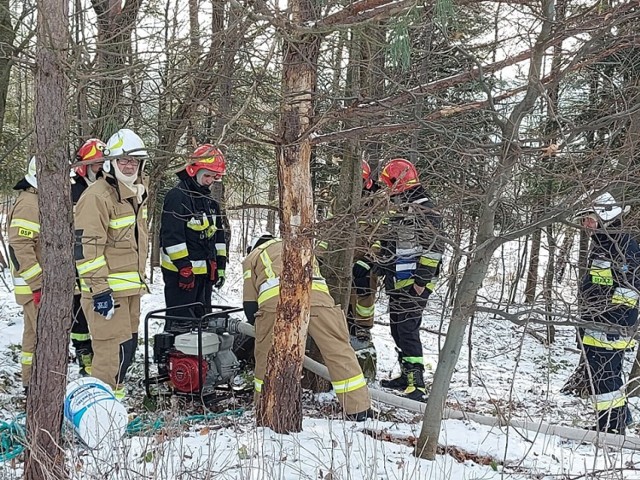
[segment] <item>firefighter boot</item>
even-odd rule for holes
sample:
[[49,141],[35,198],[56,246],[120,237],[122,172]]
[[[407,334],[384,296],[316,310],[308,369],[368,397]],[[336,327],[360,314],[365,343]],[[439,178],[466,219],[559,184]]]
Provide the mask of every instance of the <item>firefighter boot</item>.
[[412,400],[422,402],[426,402],[427,399],[426,390],[424,379],[424,367],[420,364],[412,364],[409,366],[405,366],[405,370],[407,379],[407,386],[404,392],[404,396]]
[[81,377],[91,376],[91,372],[93,353],[83,353],[77,356],[79,368],[79,373]]
[[356,327],[354,334],[350,336],[350,343],[355,352],[357,361],[360,366],[364,376],[368,383],[375,381],[377,368],[377,352],[371,338],[371,328]]
[[407,368],[410,364],[405,363],[401,359],[401,355],[399,352],[400,366],[401,372],[400,376],[392,379],[385,379],[381,380],[380,384],[383,388],[387,388],[392,389],[403,391],[408,387]]

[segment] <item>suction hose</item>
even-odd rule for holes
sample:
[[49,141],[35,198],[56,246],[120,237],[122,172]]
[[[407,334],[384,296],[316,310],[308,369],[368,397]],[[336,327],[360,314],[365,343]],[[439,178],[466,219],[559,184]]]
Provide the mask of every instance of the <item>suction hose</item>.
[[[630,449],[640,451],[640,438],[633,438],[620,435],[550,424],[543,422],[534,422],[518,419],[497,418],[445,408],[443,412],[443,419],[465,420],[492,427],[501,427],[505,426],[519,430],[519,434],[525,436],[521,430],[526,430],[534,434],[555,435],[572,441],[593,443],[599,446],[605,446]],[[388,405],[423,414],[427,404],[388,393],[388,392],[369,386],[369,391],[372,399]],[[238,333],[248,336],[255,337],[255,328],[248,323],[237,319],[229,319],[228,331],[233,334]],[[305,355],[303,366],[308,370],[330,381],[330,377],[327,367]]]

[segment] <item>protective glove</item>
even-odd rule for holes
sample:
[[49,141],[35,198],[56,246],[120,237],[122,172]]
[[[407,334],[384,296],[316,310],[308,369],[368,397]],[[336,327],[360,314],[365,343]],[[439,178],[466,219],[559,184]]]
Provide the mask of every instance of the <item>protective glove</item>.
[[41,290],[34,290],[32,294],[34,303],[36,307],[39,307],[41,302]]
[[195,286],[195,276],[193,273],[191,265],[190,266],[182,267],[179,271],[179,275],[178,284],[179,288],[183,290],[188,291],[192,290]]
[[214,284],[215,288],[219,289],[224,285],[225,281],[225,271],[218,268],[217,273],[217,279],[215,283]]
[[109,290],[93,296],[93,310],[103,316],[108,320],[114,315],[115,311],[114,300],[112,294],[112,290]]

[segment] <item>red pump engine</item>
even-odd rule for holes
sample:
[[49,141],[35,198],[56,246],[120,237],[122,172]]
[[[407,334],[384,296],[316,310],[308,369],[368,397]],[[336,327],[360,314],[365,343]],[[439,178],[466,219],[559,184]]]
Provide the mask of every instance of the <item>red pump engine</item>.
[[201,375],[199,379],[198,356],[188,355],[178,351],[174,351],[169,354],[169,377],[175,389],[180,392],[189,393],[200,390],[205,382],[206,375],[208,371],[208,364],[205,359],[201,359]]

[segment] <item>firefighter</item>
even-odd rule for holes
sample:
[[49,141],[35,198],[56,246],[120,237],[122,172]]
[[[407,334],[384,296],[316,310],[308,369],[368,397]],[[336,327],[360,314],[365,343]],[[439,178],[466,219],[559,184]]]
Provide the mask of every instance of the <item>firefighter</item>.
[[579,294],[582,307],[581,320],[586,323],[581,337],[591,381],[590,387],[597,416],[597,430],[612,433],[624,434],[628,413],[627,401],[622,374],[622,367],[625,349],[633,348],[635,342],[627,336],[636,326],[638,315],[638,300],[640,288],[640,248],[636,240],[623,229],[622,217],[629,209],[620,207],[610,193],[604,193],[594,200],[592,206],[579,211],[574,217],[591,236],[587,270],[579,286]]
[[[214,182],[220,182],[226,172],[225,160],[221,151],[213,145],[205,144],[197,148],[192,156],[193,162],[187,165],[185,169],[179,172],[180,183],[168,192],[164,200],[160,232],[161,266],[165,286],[163,291],[167,308],[198,302],[210,308],[212,287],[221,288],[225,281],[225,270],[227,257],[226,238],[220,206],[211,196],[211,187]],[[164,330],[176,333],[187,331],[192,322],[168,318]],[[175,317],[192,317],[203,316],[196,308],[179,308],[170,310],[169,315]]]
[[[81,297],[78,278],[78,283],[73,302],[73,311],[74,317],[71,332],[71,339],[79,369],[80,376],[91,375],[91,369],[93,353],[87,320],[81,305]],[[77,166],[74,170],[75,174],[71,188],[74,208],[83,192],[87,189],[89,185],[95,182],[102,167],[102,162]],[[100,140],[93,138],[86,141],[79,149],[76,158],[77,162],[94,162],[103,158],[108,149],[104,143]]]
[[75,223],[76,233],[76,266],[80,278],[83,310],[87,316],[94,354],[92,366],[92,375],[110,385],[119,399],[125,396],[124,381],[126,373],[133,360],[137,344],[141,295],[147,292],[145,281],[145,271],[148,248],[147,210],[145,205],[147,193],[141,179],[147,153],[140,137],[129,129],[120,129],[108,141],[109,156],[105,158],[100,176],[83,193],[76,207]]
[[404,395],[414,400],[426,401],[426,390],[423,376],[424,372],[423,350],[419,333],[423,313],[430,295],[435,287],[442,260],[444,245],[441,229],[441,215],[419,181],[418,174],[413,164],[406,159],[398,158],[389,161],[382,170],[380,180],[387,188],[390,194],[391,208],[387,232],[383,235],[377,266],[385,276],[385,287],[389,296],[390,320],[391,333],[396,345],[401,371],[400,377],[381,381],[381,386],[404,391]]
[[[314,258],[314,274],[311,295],[311,316],[308,329],[309,334],[317,344],[331,376],[331,382],[348,420],[362,421],[372,417],[371,405],[368,388],[362,371],[349,344],[349,337],[345,319],[341,309],[335,305]],[[256,327],[254,384],[256,393],[256,401],[259,401],[266,371],[266,362],[271,343],[279,295],[279,282],[282,269],[282,241],[266,234],[254,239],[243,262],[244,281],[243,296],[243,305],[248,321]]]
[[36,176],[36,160],[33,156],[29,162],[26,175],[13,188],[20,192],[8,216],[9,234],[9,257],[14,286],[14,292],[17,303],[23,307],[24,321],[21,360],[23,386],[27,392],[31,374],[31,369],[36,342],[36,330],[37,312],[41,301],[42,271],[40,264],[41,246],[39,235],[40,230],[37,183]]
[[379,190],[379,186],[371,176],[371,168],[367,161],[362,160],[362,210],[367,216],[358,220],[358,233],[354,255],[354,262],[352,270],[352,281],[349,307],[347,313],[347,319],[350,335],[350,342],[356,354],[359,363],[368,381],[374,381],[376,377],[377,355],[372,339],[371,332],[374,322],[375,303],[378,283],[378,276],[374,268],[374,263],[373,259],[379,251],[380,242],[372,241],[371,234],[374,226],[368,214],[372,203],[371,195]]

